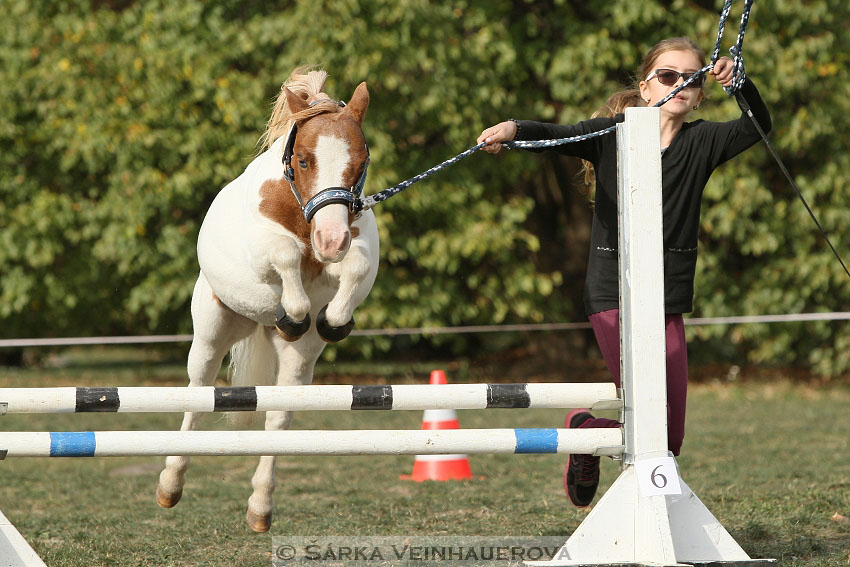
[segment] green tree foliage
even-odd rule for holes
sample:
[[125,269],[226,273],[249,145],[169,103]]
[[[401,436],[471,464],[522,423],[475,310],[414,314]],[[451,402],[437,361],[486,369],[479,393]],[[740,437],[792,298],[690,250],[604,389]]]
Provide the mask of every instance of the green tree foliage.
[[[501,1],[352,0],[185,2],[30,2],[3,0],[0,28],[0,307],[4,337],[190,331],[188,303],[197,270],[194,247],[200,222],[215,193],[249,164],[280,84],[297,64],[320,63],[331,73],[327,93],[346,100],[360,81],[367,80],[372,98],[365,128],[373,156],[367,192],[381,190],[471,146],[484,126],[511,117],[570,122],[586,118],[632,75],[643,52],[662,37],[688,34],[709,51],[716,33],[719,0]],[[591,210],[578,182],[576,160],[517,151],[496,157],[478,154],[377,207],[382,243],[382,265],[376,287],[357,315],[360,328],[579,320]],[[697,281],[696,316],[847,310],[850,284],[763,146],[718,169],[707,188]],[[844,0],[759,0],[755,5],[745,45],[747,69],[771,107],[776,129],[771,136],[840,252],[849,250],[848,62],[850,9]],[[850,369],[850,326],[846,322],[698,328],[692,353],[746,356],[755,361],[810,366],[827,375]],[[738,116],[736,104],[712,84],[711,99],[696,116],[722,121]],[[451,338],[454,348],[471,348],[475,339]],[[725,47],[731,44],[737,25],[730,20]]]

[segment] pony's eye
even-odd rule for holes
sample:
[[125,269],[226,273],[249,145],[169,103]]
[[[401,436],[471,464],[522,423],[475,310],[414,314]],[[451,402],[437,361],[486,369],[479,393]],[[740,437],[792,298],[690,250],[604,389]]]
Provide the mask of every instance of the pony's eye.
[[307,169],[308,165],[306,160],[300,159],[298,162],[299,166],[303,169]]

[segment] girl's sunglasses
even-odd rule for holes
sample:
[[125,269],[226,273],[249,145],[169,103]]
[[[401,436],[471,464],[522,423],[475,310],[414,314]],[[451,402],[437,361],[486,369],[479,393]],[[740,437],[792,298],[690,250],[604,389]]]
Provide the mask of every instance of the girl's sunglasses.
[[[648,81],[654,77],[657,77],[659,82],[663,85],[667,86],[671,86],[675,85],[681,76],[686,81],[696,73],[683,73],[669,69],[657,69],[645,79]],[[705,76],[701,74],[688,85],[688,88],[700,88],[704,85]]]

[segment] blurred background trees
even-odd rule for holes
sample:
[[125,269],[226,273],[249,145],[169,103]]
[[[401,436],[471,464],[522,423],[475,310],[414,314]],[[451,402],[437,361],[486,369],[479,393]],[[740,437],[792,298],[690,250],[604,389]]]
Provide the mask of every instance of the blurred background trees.
[[[407,178],[471,146],[483,127],[510,117],[565,122],[583,120],[632,77],[644,52],[661,38],[688,34],[709,52],[714,43],[721,0],[503,1],[350,0],[173,2],[0,0],[0,286],[0,336],[5,338],[190,332],[189,300],[196,275],[195,241],[204,213],[216,192],[250,163],[280,84],[297,64],[317,63],[331,73],[325,92],[346,100],[360,81],[367,80],[372,100],[364,128],[373,154],[366,191],[370,194]],[[580,321],[591,209],[574,159],[516,151],[495,157],[479,153],[376,208],[382,239],[382,266],[372,295],[357,312],[358,328]],[[762,144],[718,169],[704,199],[695,317],[849,310],[850,283]],[[745,64],[774,115],[772,139],[840,253],[847,259],[850,240],[850,82],[848,76],[850,6],[843,0],[759,0],[755,5],[745,41]],[[692,361],[727,359],[807,367],[827,377],[850,370],[849,322],[690,327]],[[592,342],[589,334],[569,338],[537,335],[473,335],[380,339],[347,347],[359,357],[385,351],[469,353],[527,345],[581,356]],[[693,118],[727,120],[739,116],[736,103],[712,82],[708,101]],[[733,43],[742,3],[735,3],[723,50]]]

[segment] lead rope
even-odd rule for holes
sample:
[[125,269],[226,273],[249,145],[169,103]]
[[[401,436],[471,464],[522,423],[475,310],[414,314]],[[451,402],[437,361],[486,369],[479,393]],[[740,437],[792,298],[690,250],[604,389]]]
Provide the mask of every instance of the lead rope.
[[[486,144],[480,143],[453,157],[446,160],[411,178],[360,200],[356,205],[359,210],[367,210],[401,192],[413,185],[460,161],[481,149]],[[745,78],[742,53],[744,35],[748,22],[753,0],[746,0],[736,43],[730,50],[733,56],[733,84],[726,89],[727,94],[734,94],[743,85]],[[718,27],[718,33],[710,64],[695,73],[654,106],[661,106],[696,79],[712,69],[719,56],[721,42],[725,26],[733,0],[725,0]],[[509,149],[518,148],[548,148],[583,141],[615,131],[616,125],[601,130],[573,137],[545,140],[523,141],[510,141],[502,144]]]

